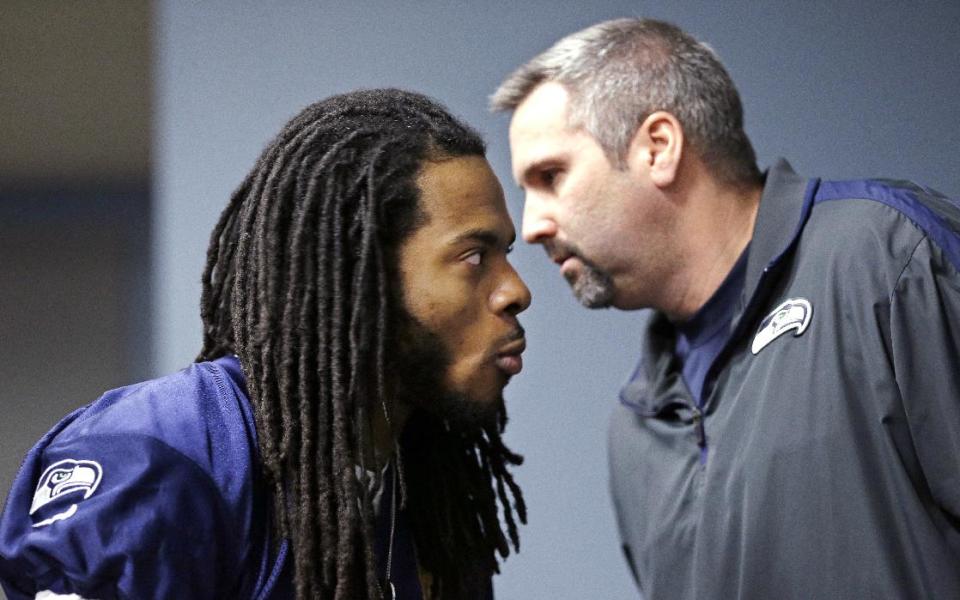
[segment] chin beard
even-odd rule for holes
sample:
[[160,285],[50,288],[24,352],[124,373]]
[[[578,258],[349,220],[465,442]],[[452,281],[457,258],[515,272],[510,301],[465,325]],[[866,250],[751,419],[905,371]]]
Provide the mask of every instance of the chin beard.
[[447,423],[448,427],[463,431],[476,430],[494,426],[505,408],[502,394],[492,402],[481,400],[450,388],[444,379],[452,362],[450,354],[439,337],[403,310],[397,321],[395,351],[386,364],[390,394],[393,402],[399,402],[418,411],[422,411]]
[[568,280],[577,299],[582,305],[588,308],[606,308],[612,305],[614,293],[614,285],[612,279],[608,273],[588,263],[581,258],[583,262],[583,268],[579,276],[572,277]]
[[615,289],[611,275],[588,260],[577,245],[569,242],[562,242],[555,239],[549,239],[543,243],[544,249],[549,257],[557,262],[560,257],[573,256],[579,259],[583,266],[579,274],[570,273],[565,276],[577,300],[584,306],[588,308],[606,308],[612,305]]

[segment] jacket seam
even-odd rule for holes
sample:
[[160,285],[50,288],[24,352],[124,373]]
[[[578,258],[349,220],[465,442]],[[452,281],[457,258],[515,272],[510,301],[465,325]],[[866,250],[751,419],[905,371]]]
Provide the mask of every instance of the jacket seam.
[[912,263],[915,256],[921,245],[929,239],[925,232],[914,246],[897,277],[888,296],[888,303],[892,304],[898,288],[905,273]]

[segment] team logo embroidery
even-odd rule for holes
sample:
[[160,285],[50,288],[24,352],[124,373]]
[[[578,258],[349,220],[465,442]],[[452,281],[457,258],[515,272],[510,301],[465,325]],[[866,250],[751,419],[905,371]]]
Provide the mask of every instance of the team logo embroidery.
[[795,298],[786,300],[770,313],[761,323],[757,333],[753,340],[751,349],[753,354],[757,354],[775,339],[792,329],[794,337],[801,336],[809,326],[813,310],[809,301],[803,298]]
[[[33,498],[30,515],[57,499],[70,494],[82,494],[82,498],[77,498],[77,502],[89,498],[96,490],[102,478],[102,468],[100,464],[94,461],[65,459],[57,462],[49,466],[41,476]],[[33,527],[40,527],[71,517],[77,510],[77,503],[73,503],[69,508],[33,525]]]

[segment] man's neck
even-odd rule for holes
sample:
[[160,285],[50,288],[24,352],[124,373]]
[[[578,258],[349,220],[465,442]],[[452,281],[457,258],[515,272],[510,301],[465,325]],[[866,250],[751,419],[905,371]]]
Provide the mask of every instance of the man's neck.
[[763,186],[759,184],[744,188],[718,184],[713,178],[705,177],[690,192],[690,200],[679,239],[686,240],[680,272],[673,295],[675,302],[665,311],[672,321],[685,321],[698,312],[719,288],[751,240]]

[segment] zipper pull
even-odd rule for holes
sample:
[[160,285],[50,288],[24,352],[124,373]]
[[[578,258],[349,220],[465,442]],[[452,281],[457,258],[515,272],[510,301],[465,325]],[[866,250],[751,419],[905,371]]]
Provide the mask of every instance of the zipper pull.
[[701,449],[706,447],[706,440],[705,429],[703,421],[703,412],[698,408],[696,407],[692,409],[692,418],[693,424],[696,430],[697,438],[697,444]]

